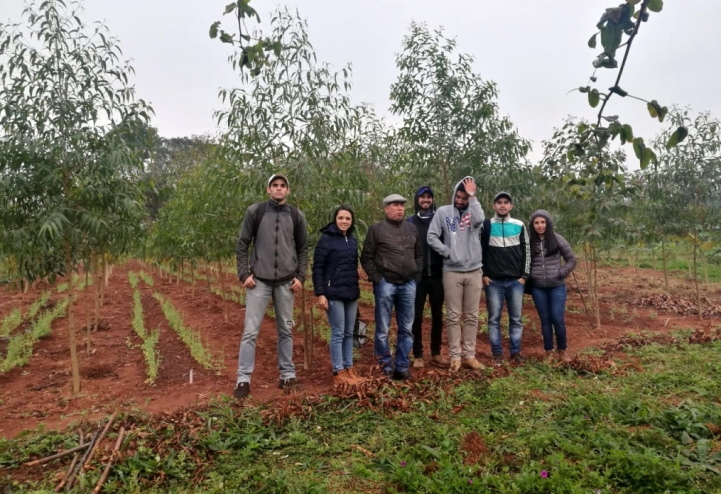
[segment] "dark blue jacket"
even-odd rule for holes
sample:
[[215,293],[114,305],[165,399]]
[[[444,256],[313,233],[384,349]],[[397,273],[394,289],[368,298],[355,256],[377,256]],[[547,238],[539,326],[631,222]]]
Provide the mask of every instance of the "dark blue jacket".
[[350,231],[345,237],[333,222],[321,229],[322,234],[315,249],[312,274],[315,296],[325,295],[328,300],[357,300],[360,296],[358,265],[358,248],[356,239]]

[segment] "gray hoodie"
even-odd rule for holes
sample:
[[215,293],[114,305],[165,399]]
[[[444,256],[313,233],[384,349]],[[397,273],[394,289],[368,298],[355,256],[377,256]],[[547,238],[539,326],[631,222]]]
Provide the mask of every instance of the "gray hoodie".
[[463,180],[470,177],[466,177],[456,184],[451,200],[453,204],[442,206],[437,210],[429,227],[427,239],[430,246],[443,257],[443,270],[454,272],[467,272],[481,269],[482,263],[480,232],[485,216],[482,208],[476,197],[470,197],[468,207],[462,216],[454,204],[454,199],[457,191]]

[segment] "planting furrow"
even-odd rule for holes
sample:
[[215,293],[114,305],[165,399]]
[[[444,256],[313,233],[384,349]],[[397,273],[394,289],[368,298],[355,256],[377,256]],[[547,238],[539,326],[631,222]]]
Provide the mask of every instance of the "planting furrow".
[[182,317],[175,308],[170,300],[161,294],[156,292],[154,296],[161,306],[164,314],[170,326],[177,334],[189,349],[192,357],[203,367],[207,369],[220,371],[223,367],[222,360],[222,356],[216,357],[207,349],[203,345],[199,334],[186,326],[184,324]]
[[34,344],[40,339],[49,335],[51,331],[52,322],[56,319],[64,315],[67,307],[67,300],[62,300],[53,308],[47,310],[40,315],[28,331],[19,333],[11,337],[8,345],[6,358],[0,365],[0,372],[4,373],[16,367],[25,365],[31,357]]

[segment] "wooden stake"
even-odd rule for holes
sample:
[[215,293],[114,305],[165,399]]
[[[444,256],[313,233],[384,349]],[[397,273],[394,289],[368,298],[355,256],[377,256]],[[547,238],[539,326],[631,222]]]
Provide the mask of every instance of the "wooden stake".
[[94,455],[96,450],[96,446],[101,443],[111,426],[117,414],[117,409],[110,417],[105,427],[95,443],[89,453],[86,460],[84,462],[83,466],[84,468],[88,467]]
[[25,463],[24,465],[30,467],[40,465],[69,455],[85,449],[87,448],[88,444],[81,444],[75,447],[47,457]]
[[[80,456],[80,452],[76,452],[74,457],[63,478],[53,491],[58,494],[61,491],[74,468]],[[79,432],[79,445],[83,446],[83,438],[84,440],[82,429]]]
[[125,432],[124,427],[121,427],[115,446],[112,452],[109,460],[103,473],[95,487],[92,494],[97,494],[101,491],[103,484],[106,480],[110,471],[112,465],[122,444],[124,438]]

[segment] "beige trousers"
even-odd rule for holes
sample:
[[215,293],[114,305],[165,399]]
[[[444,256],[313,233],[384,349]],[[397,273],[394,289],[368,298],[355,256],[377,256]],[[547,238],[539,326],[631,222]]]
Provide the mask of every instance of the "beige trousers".
[[449,344],[450,359],[455,360],[475,358],[477,332],[478,334],[478,316],[479,306],[482,290],[482,273],[480,269],[468,272],[443,272],[443,281],[447,315],[446,327]]

